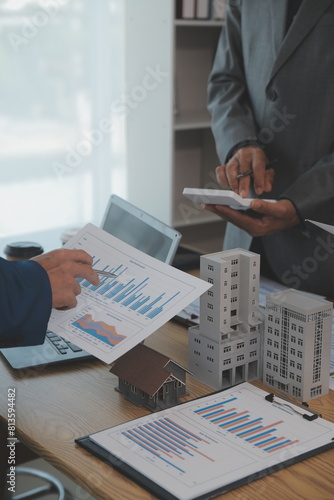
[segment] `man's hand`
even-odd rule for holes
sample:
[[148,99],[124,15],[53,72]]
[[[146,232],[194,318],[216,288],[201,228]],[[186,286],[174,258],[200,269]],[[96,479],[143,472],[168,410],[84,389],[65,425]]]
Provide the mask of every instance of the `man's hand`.
[[[253,182],[256,194],[260,195],[264,192],[270,192],[272,188],[274,177],[274,169],[265,170],[268,160],[264,152],[261,148],[253,146],[241,148],[235,151],[232,157],[227,164],[220,166],[216,168],[216,176],[219,183],[222,187],[232,190],[244,198],[249,195],[250,182]],[[237,175],[252,169],[252,174],[239,179],[238,180]]]
[[301,222],[300,218],[292,202],[286,199],[271,203],[258,199],[252,200],[251,210],[236,210],[227,206],[217,205],[205,205],[205,209],[215,213],[225,220],[232,223],[241,229],[245,230],[249,234],[254,237],[267,235],[296,226]]
[[52,293],[52,307],[58,309],[69,309],[76,306],[77,302],[76,296],[80,294],[81,288],[76,278],[84,278],[96,286],[100,283],[98,275],[92,268],[92,257],[82,250],[59,249],[33,258],[33,260],[39,263],[46,271],[49,277]]

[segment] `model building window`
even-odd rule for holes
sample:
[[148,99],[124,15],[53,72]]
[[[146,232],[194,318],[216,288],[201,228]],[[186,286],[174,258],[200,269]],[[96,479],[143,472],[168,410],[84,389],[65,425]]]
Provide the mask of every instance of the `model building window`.
[[210,271],[214,271],[214,267],[212,265],[208,265],[208,270]]
[[223,352],[226,353],[231,351],[231,346],[226,346],[225,348],[224,346]]

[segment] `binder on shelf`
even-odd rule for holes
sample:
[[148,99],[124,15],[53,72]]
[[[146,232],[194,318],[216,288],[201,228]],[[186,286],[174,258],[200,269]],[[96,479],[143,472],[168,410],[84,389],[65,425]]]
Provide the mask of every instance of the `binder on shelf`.
[[291,402],[278,404],[277,398],[247,382],[238,386],[214,393],[150,415],[77,439],[78,444],[160,498],[171,500],[205,500],[224,493],[334,447],[334,423],[324,420],[306,407]]
[[199,19],[209,19],[211,16],[211,0],[196,0],[196,18]]
[[213,20],[223,20],[225,16],[227,1],[228,0],[211,0],[211,16]]
[[178,0],[177,3],[180,9],[179,13],[181,19],[194,19],[195,17],[196,11],[195,6],[196,8],[196,0]]

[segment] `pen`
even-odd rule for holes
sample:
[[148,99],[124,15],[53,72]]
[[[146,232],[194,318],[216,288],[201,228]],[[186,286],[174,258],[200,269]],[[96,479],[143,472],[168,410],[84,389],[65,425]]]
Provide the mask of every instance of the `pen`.
[[[248,170],[237,175],[238,180],[239,179],[253,174],[253,170],[251,169]],[[267,170],[274,167],[278,162],[278,161],[279,160],[275,159],[266,164],[265,169]]]
[[114,277],[118,275],[111,273],[107,271],[100,270],[94,269],[97,274],[104,276]]

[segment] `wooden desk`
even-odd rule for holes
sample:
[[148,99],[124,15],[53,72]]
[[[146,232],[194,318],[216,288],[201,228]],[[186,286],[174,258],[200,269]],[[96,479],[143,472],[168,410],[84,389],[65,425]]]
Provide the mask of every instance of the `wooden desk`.
[[[84,498],[83,488],[88,491],[98,500],[141,500],[154,499],[152,495],[75,444],[73,439],[149,413],[147,410],[135,407],[114,390],[117,384],[117,378],[109,373],[109,367],[96,360],[82,362],[66,367],[59,365],[44,369],[39,372],[32,371],[24,376],[9,368],[5,361],[1,357],[0,364],[0,375],[1,381],[0,402],[1,424],[2,430],[7,429],[7,388],[16,387],[16,434],[22,443],[74,480],[78,488],[76,498]],[[273,500],[290,499],[329,500],[334,498],[334,449],[316,456],[221,496],[224,500],[269,498]],[[182,365],[187,367],[187,329],[169,322],[146,341],[148,345],[171,357]],[[329,395],[312,400],[311,408],[322,413],[325,418],[334,421],[334,392],[330,391]],[[191,394],[185,399],[192,399],[213,391],[188,377],[187,386]]]

